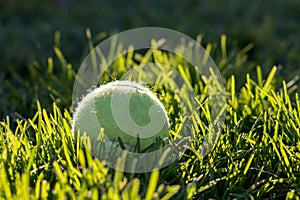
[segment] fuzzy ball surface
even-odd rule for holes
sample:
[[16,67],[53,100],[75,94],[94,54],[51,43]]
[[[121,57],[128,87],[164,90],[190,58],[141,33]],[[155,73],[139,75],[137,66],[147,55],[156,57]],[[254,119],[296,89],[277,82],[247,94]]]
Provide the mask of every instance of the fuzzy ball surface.
[[104,138],[108,141],[118,143],[119,138],[125,146],[129,146],[131,148],[136,146],[138,141],[141,150],[156,142],[157,138],[163,139],[168,137],[169,133],[169,121],[168,116],[163,104],[154,95],[149,89],[137,83],[128,81],[114,81],[97,88],[84,97],[78,106],[73,116],[73,136],[78,130],[82,134],[86,131],[86,135],[90,137],[92,141],[98,140],[101,128],[104,132]]

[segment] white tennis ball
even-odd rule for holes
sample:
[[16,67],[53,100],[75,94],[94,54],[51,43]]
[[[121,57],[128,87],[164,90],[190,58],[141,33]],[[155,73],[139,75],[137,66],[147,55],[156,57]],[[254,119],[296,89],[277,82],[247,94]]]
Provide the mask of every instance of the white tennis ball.
[[154,95],[149,89],[137,83],[128,81],[114,81],[95,89],[82,99],[82,100],[78,105],[73,117],[73,136],[78,130],[82,135],[84,131],[90,137],[91,141],[95,140],[99,137],[100,129],[104,128],[104,137],[111,142],[118,143],[118,138],[120,138],[125,146],[129,146],[131,148],[135,147],[139,137],[140,150],[144,149],[157,141],[157,137],[163,139],[169,137],[169,122],[167,113],[162,103]]

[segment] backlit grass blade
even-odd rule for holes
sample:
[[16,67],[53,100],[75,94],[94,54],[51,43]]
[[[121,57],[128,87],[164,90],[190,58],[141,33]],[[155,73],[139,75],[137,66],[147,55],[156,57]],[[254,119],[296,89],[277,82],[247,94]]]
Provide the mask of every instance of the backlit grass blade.
[[274,66],[268,76],[264,85],[262,89],[266,92],[268,92],[269,88],[270,90],[271,83],[276,73],[277,69],[278,68]]
[[248,161],[247,162],[247,163],[244,170],[243,174],[246,175],[247,171],[248,171],[251,164],[255,155],[254,153],[252,154],[251,155]]
[[152,171],[148,185],[147,190],[146,197],[145,195],[145,200],[150,200],[152,199],[155,192],[159,177],[159,170],[155,169],[156,170]]

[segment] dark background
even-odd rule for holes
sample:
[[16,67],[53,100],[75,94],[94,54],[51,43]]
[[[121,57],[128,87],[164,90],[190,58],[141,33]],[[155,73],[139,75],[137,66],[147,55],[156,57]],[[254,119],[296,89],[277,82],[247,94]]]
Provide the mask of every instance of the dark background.
[[[81,61],[88,52],[88,41],[86,37],[86,29],[90,28],[95,43],[99,43],[104,38],[114,33],[137,27],[152,26],[164,27],[176,30],[195,38],[199,33],[204,36],[203,45],[212,41],[219,42],[221,34],[227,34],[228,50],[241,49],[249,43],[254,43],[254,47],[249,53],[249,61],[263,66],[263,71],[266,75],[273,65],[280,65],[280,75],[288,81],[299,74],[300,58],[300,0],[269,0],[265,1],[255,0],[250,1],[238,0],[187,0],[183,1],[175,0],[156,1],[152,0],[143,1],[139,0],[126,1],[78,0],[35,1],[31,0],[0,0],[0,119],[7,115],[18,117],[31,115],[37,99],[43,100],[44,95],[51,100],[58,100],[49,96],[49,89],[46,85],[56,84],[44,73],[48,57],[55,57],[53,50],[54,45],[58,46],[68,62],[70,62],[76,72]],[[38,73],[30,71],[32,63],[39,63]],[[55,42],[55,31],[56,37],[60,34],[60,43]],[[235,69],[233,65],[232,75],[243,68]],[[44,83],[39,83],[41,77]],[[212,59],[216,59],[212,53]],[[71,103],[67,101],[63,105]],[[61,72],[58,68],[56,73]]]

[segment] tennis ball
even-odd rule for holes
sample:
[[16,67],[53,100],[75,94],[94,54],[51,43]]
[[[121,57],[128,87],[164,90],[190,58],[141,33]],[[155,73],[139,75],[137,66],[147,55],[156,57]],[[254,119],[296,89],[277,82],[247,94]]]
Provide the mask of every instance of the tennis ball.
[[103,127],[105,140],[117,144],[120,138],[124,145],[130,149],[135,148],[138,140],[141,151],[157,141],[157,138],[164,139],[168,137],[169,122],[167,113],[162,103],[154,95],[149,89],[137,83],[128,81],[114,81],[96,88],[82,99],[77,108],[73,116],[73,136],[79,130],[81,134],[86,131],[86,135],[90,137],[91,141],[99,139],[100,131]]

